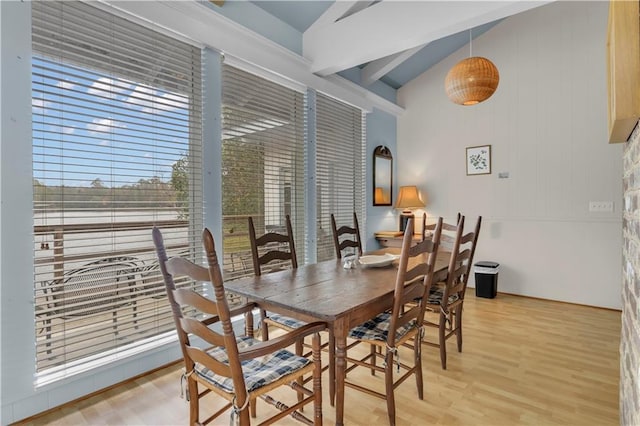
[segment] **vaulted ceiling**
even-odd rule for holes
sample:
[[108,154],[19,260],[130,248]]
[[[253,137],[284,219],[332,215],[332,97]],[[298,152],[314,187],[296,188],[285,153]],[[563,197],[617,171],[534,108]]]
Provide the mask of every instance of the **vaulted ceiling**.
[[322,77],[355,68],[359,71],[362,84],[367,85],[379,79],[397,89],[422,73],[430,67],[469,42],[469,36],[475,38],[488,30],[506,17],[549,3],[549,1],[399,1],[393,0],[379,1],[330,1],[316,0],[280,1],[257,0],[253,3],[302,33],[303,56],[311,62],[311,71]]

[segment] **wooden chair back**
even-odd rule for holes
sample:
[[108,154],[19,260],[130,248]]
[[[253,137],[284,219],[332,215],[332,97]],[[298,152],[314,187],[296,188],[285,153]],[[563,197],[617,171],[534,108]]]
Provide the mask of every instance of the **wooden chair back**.
[[468,251],[468,255],[465,255],[464,262],[466,267],[464,272],[462,275],[462,279],[464,286],[461,296],[464,296],[469,277],[473,270],[473,262],[482,221],[482,216],[478,216],[473,232],[464,233],[461,239],[460,245],[464,247],[464,251]]
[[[440,282],[444,283],[443,295],[442,300],[443,308],[447,311],[447,306],[450,306],[449,297],[454,294],[463,295],[464,284],[462,279],[467,272],[467,265],[470,254],[470,250],[463,244],[464,215],[460,217],[457,226],[451,228],[451,232],[455,232],[453,236],[447,234],[446,238],[453,239],[446,242],[451,244],[447,249],[451,251],[448,268],[447,267],[446,277],[438,277]],[[455,303],[458,304],[462,302],[459,298]]]
[[[394,291],[394,299],[390,326],[390,330],[396,330],[413,321],[419,324],[423,324],[425,306],[433,280],[435,263],[441,237],[442,223],[442,217],[437,220],[432,237],[413,245],[413,218],[410,217],[404,235]],[[397,333],[389,332],[387,339],[387,346],[392,348],[396,347],[395,337]],[[415,300],[421,301],[416,305]]]
[[450,262],[447,271],[447,276],[445,282],[447,283],[448,295],[457,294],[462,301],[470,274],[472,273],[473,261],[481,225],[482,217],[479,216],[473,231],[464,233],[465,217],[459,214],[459,221],[452,244]]
[[[442,231],[440,243],[442,250],[451,251],[455,242],[456,235],[458,228],[459,223],[462,217],[461,213],[457,213],[457,217],[455,223],[451,224],[443,221],[442,227]],[[426,224],[426,212],[423,216],[423,224],[422,228],[423,232],[422,238],[424,239],[426,237],[427,231],[433,232],[437,224],[435,223],[430,224]]]
[[338,228],[335,219],[334,214],[331,214],[331,221],[334,244],[337,258],[341,259],[343,254],[343,250],[350,248],[357,250],[358,255],[362,255],[362,244],[360,234],[358,220],[355,211],[353,214],[353,227],[344,225]]
[[295,269],[298,265],[290,216],[286,214],[286,234],[273,232],[269,232],[257,237],[253,217],[248,217],[248,224],[254,271],[254,275],[261,275],[264,267],[272,262],[278,261],[271,266],[270,270],[287,269],[286,264],[290,262],[290,267]]
[[451,252],[448,267],[446,271],[435,274],[434,279],[435,284],[430,295],[428,310],[439,317],[438,322],[424,321],[425,325],[438,328],[438,343],[425,341],[426,344],[439,347],[442,368],[446,369],[447,356],[446,351],[446,340],[455,335],[457,340],[458,351],[462,352],[462,323],[463,303],[469,276],[472,271],[473,261],[481,224],[481,217],[478,217],[474,231],[464,233],[465,217],[459,214],[459,220],[456,227],[451,227],[452,233],[455,228],[452,246],[445,248],[443,244],[440,248]]
[[[160,230],[154,227],[153,236],[160,267],[164,280],[184,360],[187,373],[192,372],[196,362],[219,375],[232,379],[235,392],[238,398],[236,405],[244,406],[247,393],[240,363],[239,355],[223,285],[222,277],[212,236],[208,229],[203,230],[203,239],[208,265],[208,269],[193,263],[183,257],[174,257],[168,259]],[[186,276],[195,281],[210,281],[214,287],[215,301],[208,299],[189,288],[176,288],[174,278]],[[207,350],[211,345],[224,348],[228,356],[228,364],[222,363],[208,354]],[[212,322],[203,320],[203,318],[215,318],[221,323],[223,334],[217,333],[207,326]],[[208,344],[203,347],[191,343],[190,336],[195,336]],[[185,312],[191,313],[188,317]],[[191,397],[197,397],[192,393]]]

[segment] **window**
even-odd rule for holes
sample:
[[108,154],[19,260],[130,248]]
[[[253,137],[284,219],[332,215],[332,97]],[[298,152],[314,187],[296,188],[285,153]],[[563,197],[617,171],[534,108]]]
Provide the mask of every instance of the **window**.
[[297,255],[300,262],[304,259],[304,176],[305,100],[304,94],[228,65],[224,65],[222,91],[223,130],[222,141],[222,199],[224,259],[223,264],[225,279],[253,274],[252,262],[248,232],[248,217],[252,215],[258,235],[272,230],[281,232],[285,231],[285,215],[291,216]]
[[34,287],[37,370],[41,383],[141,349],[159,340],[174,328],[149,231],[155,224],[164,230],[165,242],[172,252],[193,255],[201,250],[200,233],[202,229],[201,126],[201,49],[80,2],[43,2],[32,2],[33,63],[32,72],[34,227]]
[[365,148],[363,124],[363,114],[361,110],[341,102],[322,94],[318,93],[316,102],[317,150],[316,156],[317,194],[317,261],[332,259],[335,255],[331,228],[330,215],[334,214],[338,225],[353,225],[353,212],[357,212],[360,223],[360,229],[364,229],[364,201],[365,193],[364,176]]

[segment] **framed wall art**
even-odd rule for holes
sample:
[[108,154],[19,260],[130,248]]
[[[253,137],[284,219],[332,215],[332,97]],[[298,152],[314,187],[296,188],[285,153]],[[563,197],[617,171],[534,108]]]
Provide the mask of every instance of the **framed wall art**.
[[476,175],[491,174],[491,145],[482,145],[484,146],[466,147],[466,175]]

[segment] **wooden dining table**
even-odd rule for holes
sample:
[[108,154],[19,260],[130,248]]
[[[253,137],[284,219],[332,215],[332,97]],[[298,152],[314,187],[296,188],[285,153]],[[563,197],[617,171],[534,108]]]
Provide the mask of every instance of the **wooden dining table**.
[[[300,266],[296,269],[289,269],[257,276],[251,276],[225,282],[226,290],[244,296],[260,305],[264,309],[309,322],[316,321],[326,322],[333,333],[335,359],[329,359],[329,391],[332,401],[335,394],[336,425],[343,425],[347,337],[350,329],[392,307],[394,287],[398,266],[397,260],[387,267],[364,267],[360,266],[350,269],[344,269],[342,260],[331,260],[322,262]],[[438,252],[435,269],[440,270],[446,269],[449,261],[449,252]],[[399,254],[399,249],[389,248],[382,252]]]

